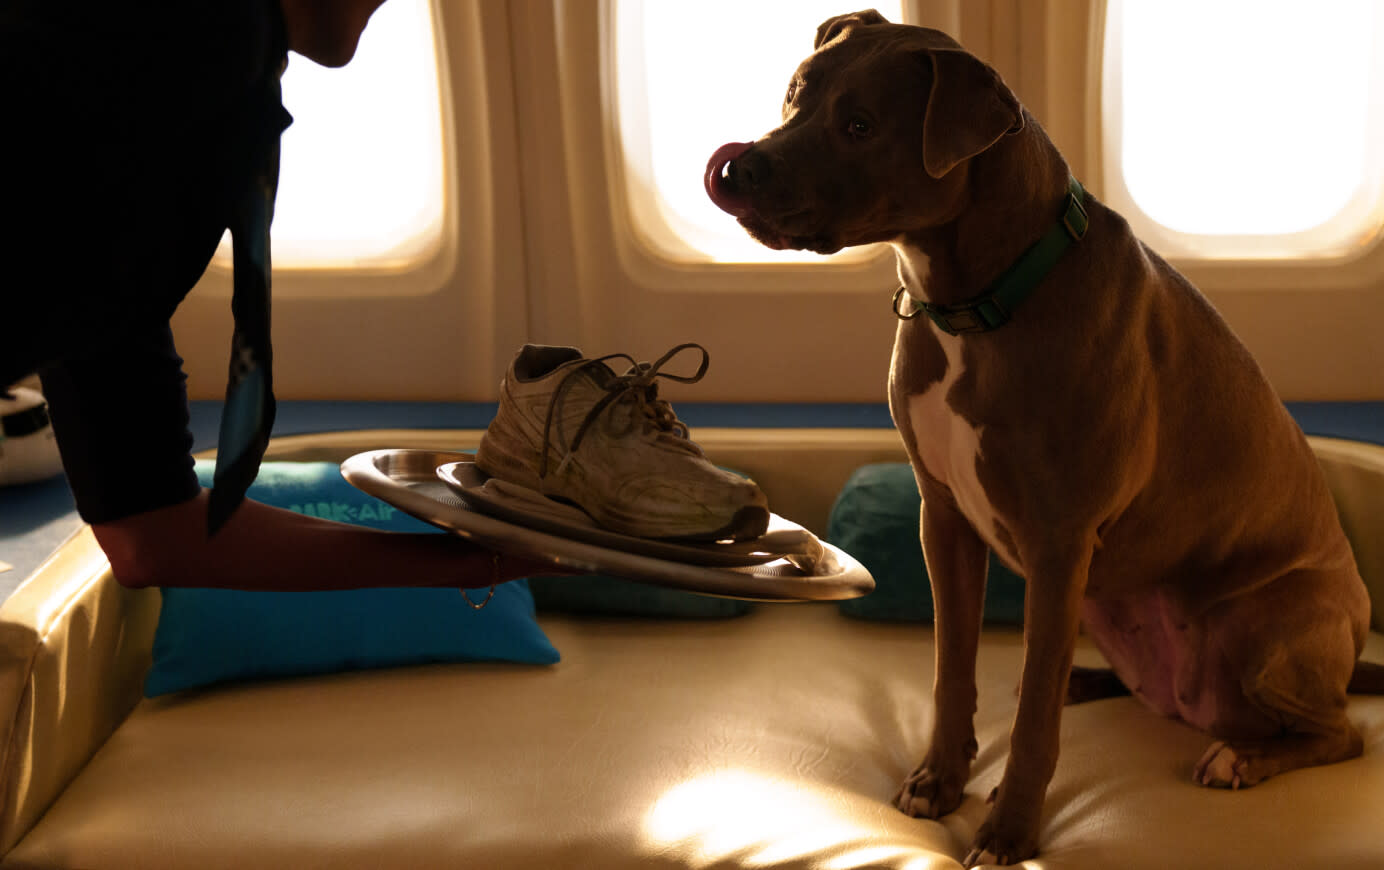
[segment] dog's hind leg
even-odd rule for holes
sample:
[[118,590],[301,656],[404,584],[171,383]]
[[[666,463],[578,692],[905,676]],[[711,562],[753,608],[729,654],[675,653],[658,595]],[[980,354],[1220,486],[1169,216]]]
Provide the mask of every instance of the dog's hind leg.
[[1316,623],[1313,631],[1297,635],[1296,642],[1279,642],[1266,647],[1257,662],[1242,679],[1243,698],[1220,707],[1221,723],[1213,722],[1208,730],[1219,738],[1205,753],[1194,768],[1194,781],[1206,786],[1236,789],[1255,785],[1268,777],[1295,769],[1347,760],[1361,755],[1363,739],[1346,715],[1346,689],[1358,651],[1350,618],[1341,614]]
[[1274,775],[1300,768],[1324,765],[1357,757],[1362,754],[1362,738],[1350,722],[1343,719],[1337,732],[1328,734],[1290,734],[1279,737],[1212,743],[1194,768],[1194,780],[1203,786],[1237,789],[1252,786]]

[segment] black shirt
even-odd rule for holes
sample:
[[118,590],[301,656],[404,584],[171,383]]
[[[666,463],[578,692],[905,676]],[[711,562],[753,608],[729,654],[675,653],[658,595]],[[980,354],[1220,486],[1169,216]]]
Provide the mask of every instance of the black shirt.
[[169,326],[170,315],[203,273],[230,219],[230,205],[262,157],[266,137],[279,135],[285,116],[281,105],[266,103],[265,77],[278,77],[286,55],[286,36],[277,0],[152,0],[144,2],[0,0],[0,172],[6,180],[0,215],[0,387],[39,371],[79,514],[89,522],[109,521],[191,498],[199,488],[191,463],[185,379]]

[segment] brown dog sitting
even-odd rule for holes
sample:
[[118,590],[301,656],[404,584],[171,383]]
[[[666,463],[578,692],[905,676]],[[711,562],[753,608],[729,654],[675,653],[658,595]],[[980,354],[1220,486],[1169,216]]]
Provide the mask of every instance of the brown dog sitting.
[[[890,411],[906,445],[924,501],[921,533],[936,609],[936,720],[928,753],[895,798],[901,811],[934,819],[957,809],[975,752],[976,659],[989,548],[1027,580],[1024,662],[1008,763],[967,860],[1023,861],[1035,853],[1044,794],[1057,762],[1059,726],[1079,625],[1083,624],[1124,685],[1158,713],[1179,717],[1216,739],[1193,770],[1202,785],[1240,788],[1287,770],[1353,758],[1363,741],[1346,716],[1346,695],[1367,632],[1369,601],[1310,446],[1245,349],[1199,291],[1134,237],[1124,220],[1080,189],[1062,156],[994,71],[939,31],[889,23],[869,11],[829,19],[817,31],[816,50],[795,72],[783,106],[783,125],[751,144],[727,144],[710,159],[706,179],[709,196],[765,245],[822,252],[879,241],[895,247],[902,284],[893,302],[899,321],[889,382]],[[1379,686],[1379,672],[1361,667],[1354,687]]]

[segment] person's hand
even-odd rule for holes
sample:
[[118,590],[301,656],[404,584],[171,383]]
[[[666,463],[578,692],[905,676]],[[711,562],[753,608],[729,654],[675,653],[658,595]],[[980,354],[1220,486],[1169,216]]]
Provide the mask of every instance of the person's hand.
[[465,558],[459,572],[458,588],[467,589],[483,588],[517,579],[539,576],[577,576],[591,572],[561,565],[544,559],[512,555],[478,548],[476,554]]
[[246,499],[216,536],[208,537],[206,526],[207,490],[203,490],[192,500],[91,527],[109,560],[117,581],[129,587],[165,586],[298,591],[390,587],[483,588],[523,577],[588,573],[541,559],[498,553],[455,535],[426,532],[414,533],[386,532],[295,513]]
[[[548,561],[519,556],[510,556],[494,551],[488,551],[488,581],[484,570],[472,571],[463,577],[459,590],[469,605],[476,610],[483,609],[493,596],[498,585],[518,579],[539,576],[565,576],[586,573],[561,566]],[[486,587],[490,590],[479,600],[475,600],[467,591]]]

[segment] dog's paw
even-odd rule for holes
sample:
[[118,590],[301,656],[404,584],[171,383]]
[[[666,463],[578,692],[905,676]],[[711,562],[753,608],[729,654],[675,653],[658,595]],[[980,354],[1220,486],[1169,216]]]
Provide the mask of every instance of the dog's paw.
[[1223,741],[1216,741],[1208,749],[1195,766],[1193,776],[1194,780],[1201,785],[1211,787],[1227,787],[1237,790],[1241,784],[1241,778],[1237,769],[1241,761],[1233,749]]
[[1205,752],[1194,768],[1194,780],[1203,786],[1236,790],[1253,786],[1274,773],[1275,768],[1270,759],[1263,758],[1263,752],[1251,745],[1235,748],[1223,741],[1216,741]]
[[954,811],[961,803],[966,777],[964,773],[960,775],[947,775],[928,761],[924,761],[905,781],[893,801],[899,810],[912,817],[919,818],[937,819]]
[[995,807],[978,830],[963,864],[969,868],[980,864],[1011,865],[1028,860],[1037,853],[1037,829],[1036,821],[1009,813],[1003,813]]

